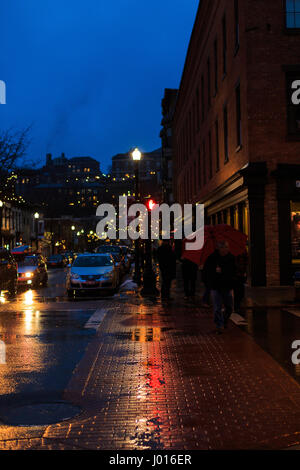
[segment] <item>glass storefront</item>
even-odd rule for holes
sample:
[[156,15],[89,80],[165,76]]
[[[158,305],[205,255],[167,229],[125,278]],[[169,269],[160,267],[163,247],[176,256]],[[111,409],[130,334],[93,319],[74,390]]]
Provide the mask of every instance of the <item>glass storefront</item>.
[[300,202],[291,202],[291,235],[292,257],[292,263],[295,264],[299,264],[300,266]]

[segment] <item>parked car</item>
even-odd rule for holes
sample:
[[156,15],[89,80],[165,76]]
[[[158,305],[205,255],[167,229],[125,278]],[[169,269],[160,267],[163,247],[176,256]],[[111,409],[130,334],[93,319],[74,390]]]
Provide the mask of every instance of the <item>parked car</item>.
[[57,254],[49,257],[48,256],[47,263],[48,268],[54,268],[61,267],[63,268],[67,266],[68,265],[68,261],[66,257],[61,254]]
[[30,256],[26,256],[23,261],[18,264],[18,286],[28,286],[37,287],[41,285],[46,287],[48,282],[48,276],[47,269],[45,261],[43,257],[39,255],[34,255]]
[[11,296],[15,296],[17,291],[17,281],[18,277],[17,264],[14,258],[11,254],[6,248],[0,247],[0,291],[8,291]]
[[66,287],[69,299],[78,293],[88,291],[94,294],[95,293],[103,291],[107,291],[113,293],[116,291],[119,283],[119,273],[112,256],[109,253],[105,254],[79,254],[67,274]]
[[125,265],[125,261],[123,251],[121,247],[122,246],[114,245],[100,245],[96,250],[97,253],[108,253],[112,255],[114,259],[116,267],[119,269],[119,277],[121,278],[122,276],[126,270]]

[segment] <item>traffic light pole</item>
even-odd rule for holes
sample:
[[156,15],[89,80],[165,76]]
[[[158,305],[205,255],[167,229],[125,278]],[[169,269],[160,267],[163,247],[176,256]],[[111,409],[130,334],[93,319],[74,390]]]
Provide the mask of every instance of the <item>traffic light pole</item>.
[[[136,284],[139,285],[141,284],[140,262],[140,239],[138,238],[135,242],[135,270],[133,279]],[[135,201],[139,203],[139,162],[135,160]]]
[[154,297],[158,295],[158,290],[156,287],[156,277],[155,273],[153,269],[152,258],[152,252],[151,229],[151,211],[148,206],[148,235],[145,246],[145,264],[143,274],[143,286],[141,291],[141,295],[145,297]]

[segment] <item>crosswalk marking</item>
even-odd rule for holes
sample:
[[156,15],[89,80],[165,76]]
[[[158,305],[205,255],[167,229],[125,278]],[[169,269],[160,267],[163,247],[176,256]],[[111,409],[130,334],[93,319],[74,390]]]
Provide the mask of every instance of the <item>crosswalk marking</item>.
[[94,314],[93,314],[85,325],[84,328],[89,328],[96,329],[96,331],[106,316],[107,310],[103,308],[99,309],[97,309]]

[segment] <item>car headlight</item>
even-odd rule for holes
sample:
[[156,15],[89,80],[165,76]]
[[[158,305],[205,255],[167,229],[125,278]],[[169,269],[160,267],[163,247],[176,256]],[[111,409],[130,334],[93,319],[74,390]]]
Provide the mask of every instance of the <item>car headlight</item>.
[[25,275],[26,278],[31,278],[33,275],[33,273],[31,272],[26,272]]
[[79,274],[75,273],[71,273],[71,278],[74,279],[79,279],[80,275],[79,277]]

